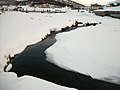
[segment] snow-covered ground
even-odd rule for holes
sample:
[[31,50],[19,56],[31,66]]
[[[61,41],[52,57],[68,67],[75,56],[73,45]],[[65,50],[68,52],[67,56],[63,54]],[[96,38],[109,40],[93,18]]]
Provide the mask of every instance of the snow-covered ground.
[[117,7],[104,7],[104,11],[120,11],[120,6],[115,6]]
[[[21,90],[31,89],[35,87],[41,88],[41,86],[37,83],[43,83],[46,81],[36,79],[36,78],[28,76],[24,76],[20,78],[17,78],[15,74],[11,73],[6,73],[2,72],[5,64],[7,60],[6,58],[10,55],[12,56],[23,51],[27,45],[33,44],[41,40],[41,38],[45,36],[51,30],[58,30],[63,27],[73,24],[76,20],[83,22],[102,22],[102,24],[95,26],[97,27],[89,26],[91,27],[80,28],[75,31],[68,32],[56,35],[57,42],[46,51],[47,55],[47,60],[54,63],[63,68],[77,71],[81,73],[88,74],[95,78],[101,79],[106,78],[118,78],[114,80],[120,80],[120,72],[119,74],[120,68],[120,60],[119,62],[120,56],[120,27],[120,23],[119,19],[115,19],[110,17],[100,17],[90,13],[85,13],[87,12],[82,13],[75,11],[70,11],[66,13],[49,14],[33,13],[11,12],[6,12],[1,14],[0,17],[0,72],[1,70],[0,77],[0,85],[2,85],[2,88],[15,90],[17,90],[13,88],[23,89]],[[11,87],[4,87],[5,82],[7,86],[9,83]],[[34,86],[31,80],[35,81],[36,85]],[[52,89],[52,85],[48,86],[53,90],[59,90],[57,89]],[[43,89],[47,90],[46,87],[43,86]],[[28,84],[23,85],[25,81]],[[40,85],[44,85],[45,84],[40,84]],[[31,85],[32,83],[33,87]]]
[[16,77],[18,76],[14,73],[10,72],[7,73],[7,72],[0,74],[0,90],[76,90],[72,88],[63,87],[58,85],[56,85],[50,82],[48,82],[44,80],[30,76],[23,76],[19,78]]
[[[34,90],[38,90],[38,89],[42,88],[42,90],[59,90],[66,89],[68,88],[57,86],[55,85],[44,81],[39,79],[39,80],[33,77],[28,76],[24,76],[20,78],[16,78],[18,77],[14,74],[16,73],[9,73],[3,72],[3,69],[6,63],[8,55],[12,56],[15,54],[22,52],[25,48],[27,46],[31,44],[33,44],[41,40],[46,34],[50,32],[50,30],[58,30],[61,28],[67,26],[65,25],[70,25],[75,21],[73,18],[69,17],[69,14],[72,12],[57,14],[50,14],[32,13],[13,12],[5,12],[0,15],[0,54],[0,90],[9,90],[7,89],[14,90],[24,90],[28,89],[33,90],[34,87]],[[7,71],[12,67],[11,63],[6,70]],[[63,20],[63,16],[64,14],[64,18]]]
[[56,64],[61,67],[70,70],[72,70],[85,74],[89,75],[88,74],[94,78],[100,79],[120,84],[120,41],[120,20],[109,17],[102,17],[96,16],[92,14],[83,14],[75,13],[76,17],[80,20],[86,22],[86,21],[91,22],[102,22],[102,24],[100,24],[94,27],[94,26],[79,28],[75,31],[68,32],[59,34],[56,36],[57,42],[52,46],[46,50],[47,58],[47,60],[51,62]]
[[120,11],[120,6],[115,6],[117,7],[104,7],[104,9],[99,9],[95,11]]
[[[57,30],[67,25],[69,25],[73,23],[73,21],[69,21],[70,18],[69,18],[67,14],[49,14],[34,13],[30,13],[12,12],[5,12],[7,13],[2,13],[2,15],[0,15],[0,52],[0,71],[2,71],[6,61],[6,57],[9,55],[13,56],[15,54],[19,53],[24,50],[24,48],[28,45],[33,44],[39,41],[51,30],[55,29]],[[63,20],[63,15],[64,15],[64,19]]]

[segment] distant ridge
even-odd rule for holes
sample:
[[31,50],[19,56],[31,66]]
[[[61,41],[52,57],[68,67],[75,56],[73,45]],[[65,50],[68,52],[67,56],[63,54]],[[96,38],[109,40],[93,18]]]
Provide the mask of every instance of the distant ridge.
[[78,8],[81,6],[85,7],[84,6],[84,5],[81,4],[73,1],[71,0],[29,0],[27,1],[39,4],[48,4],[60,6],[62,7],[69,6],[69,7],[77,9]]
[[8,5],[12,4],[15,5],[13,4],[17,5],[22,4],[26,4],[28,1],[28,3],[32,3],[32,5],[39,4],[39,5],[46,4],[55,5],[61,7],[65,7],[66,6],[70,7],[74,9],[78,9],[80,6],[85,7],[85,6],[81,4],[71,0],[0,0],[0,4],[5,5],[3,4],[8,4]]

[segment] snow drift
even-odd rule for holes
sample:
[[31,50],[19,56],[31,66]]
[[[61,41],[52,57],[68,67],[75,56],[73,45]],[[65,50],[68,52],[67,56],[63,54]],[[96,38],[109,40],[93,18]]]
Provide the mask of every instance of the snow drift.
[[10,72],[3,72],[5,73],[0,73],[0,90],[76,90],[72,88],[63,87],[58,85],[56,85],[53,83],[40,79],[30,76],[23,76],[19,78],[16,77],[18,76],[14,73]]
[[65,14],[64,18],[63,20],[62,14],[47,14],[35,13],[31,13],[13,12],[5,12],[7,13],[2,13],[2,15],[0,15],[0,52],[0,71],[3,71],[3,67],[4,67],[7,61],[9,55],[12,56],[23,51],[25,48],[27,46],[31,44],[37,43],[39,41],[48,33],[51,31],[49,30],[58,30],[63,27],[67,25],[69,25],[73,23],[73,21],[69,21],[70,18]]
[[120,23],[119,19],[116,19],[108,17],[100,17],[93,15],[86,14],[86,16],[82,16],[80,17],[79,15],[79,19],[84,20],[85,17],[87,18],[89,17],[88,21],[92,21],[91,22],[94,20],[102,22],[102,24],[100,24],[94,27],[94,26],[79,28],[75,31],[68,32],[60,34],[59,34],[56,36],[57,42],[52,46],[46,50],[47,58],[48,61],[53,63],[59,66],[68,70],[72,70],[85,74],[89,75],[88,74],[94,78],[101,79],[106,81],[113,82],[119,84],[120,84],[120,41]]

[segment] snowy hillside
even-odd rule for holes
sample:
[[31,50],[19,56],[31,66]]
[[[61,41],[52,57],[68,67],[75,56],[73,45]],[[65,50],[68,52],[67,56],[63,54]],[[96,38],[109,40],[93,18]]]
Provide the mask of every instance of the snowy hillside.
[[93,22],[98,21],[102,22],[102,24],[95,27],[89,27],[77,29],[76,31],[73,31],[65,33],[59,34],[56,36],[57,42],[52,46],[46,50],[47,58],[47,60],[58,65],[59,66],[68,70],[71,70],[69,69],[88,75],[88,74],[94,78],[100,79],[120,84],[120,71],[119,73],[120,67],[120,43],[120,23],[119,19],[110,18],[108,17],[104,17],[104,18],[89,14],[76,14],[77,18],[79,18],[80,21],[88,21]]
[[120,11],[120,6],[115,6],[117,7],[104,7],[104,11]]
[[120,0],[114,0],[116,1],[112,1],[105,5],[104,10],[107,11],[120,11]]
[[[7,73],[3,73],[3,69],[7,60],[8,55],[12,56],[23,51],[28,45],[36,43],[42,39],[46,34],[50,32],[50,30],[59,30],[63,27],[68,26],[66,25],[71,25],[77,20],[85,23],[86,22],[99,22],[103,23],[96,26],[97,27],[93,26],[77,29],[74,31],[59,34],[56,36],[57,42],[52,46],[46,50],[47,58],[48,61],[53,63],[61,67],[69,70],[73,70],[84,74],[90,75],[94,78],[105,80],[111,82],[120,84],[120,54],[120,41],[120,20],[109,17],[103,17],[95,16],[94,14],[86,12],[82,13],[75,11],[69,11],[65,13],[52,14],[44,13],[45,14],[37,13],[30,13],[14,12],[10,12],[2,13],[0,16],[0,69],[1,73],[0,74],[0,83],[8,85],[8,84],[12,85],[10,87],[6,87],[2,85],[5,90],[8,90],[8,88],[12,90],[17,90],[12,88],[18,88],[18,90],[24,90],[28,89],[33,90],[34,86],[39,88],[43,87],[44,88],[40,90],[47,90],[49,87],[51,90],[55,90],[53,88],[62,90],[63,88],[56,87],[55,88],[53,84],[47,87],[44,87],[45,83],[49,84],[48,83],[48,82],[41,80],[28,76],[24,76],[20,78],[17,78],[15,74]],[[33,85],[32,81],[36,81],[34,82],[38,84]],[[38,82],[39,83],[43,83],[42,86],[39,86]],[[25,86],[24,82],[29,83]],[[32,83],[33,87],[29,85],[31,85]],[[10,83],[9,81],[10,78]],[[13,85],[16,84],[15,86]]]
[[73,23],[73,21],[69,21],[70,18],[69,18],[67,14],[63,14],[65,15],[64,18],[66,19],[61,19],[64,17],[60,17],[63,15],[61,14],[46,14],[34,13],[30,13],[12,12],[7,12],[1,15],[0,16],[0,52],[0,71],[2,71],[8,56],[13,56],[15,54],[19,53],[24,50],[27,45],[33,44],[41,40],[46,34],[50,32],[50,30],[57,29],[59,29],[67,25],[69,25]]
[[[80,6],[85,6],[81,4],[76,2],[73,0],[28,0],[28,2],[32,2],[32,4],[33,6],[37,4],[37,5],[46,4],[55,5],[60,7],[64,7],[68,6],[72,8],[78,8]],[[21,3],[21,2],[20,1],[20,3]]]
[[108,2],[109,3],[105,5],[108,7],[111,7],[120,6],[120,0],[116,0]]
[[[116,6],[114,7],[105,7],[102,9],[94,10],[97,11],[120,11],[120,6]],[[119,14],[118,13],[118,15],[119,15]]]

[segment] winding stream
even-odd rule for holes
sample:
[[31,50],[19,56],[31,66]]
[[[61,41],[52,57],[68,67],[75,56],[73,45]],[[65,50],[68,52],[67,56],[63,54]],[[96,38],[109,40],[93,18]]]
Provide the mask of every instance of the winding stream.
[[[99,80],[95,79],[92,78],[92,77],[84,75],[83,74],[71,71],[68,71],[59,67],[58,66],[53,64],[46,61],[46,54],[44,53],[46,49],[53,45],[56,41],[55,37],[56,35],[57,34],[62,32],[52,32],[47,38],[35,44],[27,46],[25,50],[21,53],[14,56],[16,57],[12,58],[11,62],[13,66],[10,72],[14,72],[17,73],[18,77],[20,77],[24,75],[29,75],[43,79],[60,85],[70,87],[75,88],[79,90],[120,90],[120,85],[118,85],[114,84]],[[74,28],[67,30],[67,31],[74,30],[75,30],[75,26]],[[85,27],[80,27],[83,28]]]

